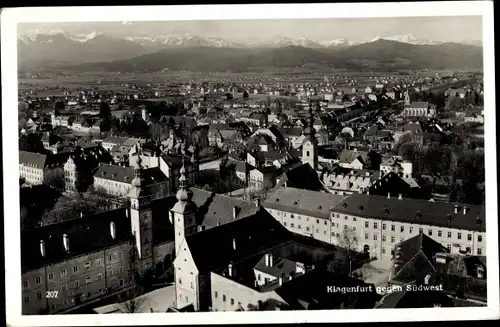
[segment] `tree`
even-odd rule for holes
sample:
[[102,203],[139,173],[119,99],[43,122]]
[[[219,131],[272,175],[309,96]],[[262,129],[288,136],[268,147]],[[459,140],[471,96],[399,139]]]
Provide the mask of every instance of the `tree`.
[[404,159],[402,160],[408,160],[414,163],[416,160],[418,153],[418,144],[415,142],[409,142],[401,145],[399,148],[398,154]]
[[399,149],[403,144],[408,143],[413,141],[413,134],[410,132],[406,132],[400,136],[395,147],[397,148],[395,149]]
[[108,118],[110,118],[111,114],[111,110],[109,104],[106,102],[101,102],[100,105],[99,113],[99,117],[103,119]]
[[152,310],[148,310],[149,302],[145,296],[141,296],[140,288],[134,285],[132,288],[118,295],[118,299],[120,302],[119,306],[119,310],[123,313],[138,313],[149,312]]
[[356,256],[356,250],[358,246],[357,238],[356,234],[352,229],[348,228],[344,228],[340,234],[338,246],[342,248],[344,256],[340,262],[340,267],[342,271],[348,272],[348,276],[352,276],[352,270],[353,272],[352,265],[354,260]]
[[44,173],[43,182],[46,186],[52,187],[57,189],[59,190],[63,190],[65,186],[64,174],[64,170],[56,168],[56,169],[49,170]]

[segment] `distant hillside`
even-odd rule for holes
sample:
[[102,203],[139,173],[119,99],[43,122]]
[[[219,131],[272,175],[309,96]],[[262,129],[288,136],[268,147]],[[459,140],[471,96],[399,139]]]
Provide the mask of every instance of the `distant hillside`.
[[434,69],[482,68],[482,47],[452,43],[446,43],[435,45],[417,45],[380,39],[376,41],[348,47],[321,49],[306,48],[301,46],[293,46],[274,48],[226,48],[204,47],[168,49],[128,59],[77,65],[65,66],[66,69],[81,71],[118,71],[122,72],[141,71],[157,71],[168,68],[172,70],[211,71],[226,71],[239,72],[246,71],[253,67],[298,67],[308,64],[321,65],[338,68],[361,69]]

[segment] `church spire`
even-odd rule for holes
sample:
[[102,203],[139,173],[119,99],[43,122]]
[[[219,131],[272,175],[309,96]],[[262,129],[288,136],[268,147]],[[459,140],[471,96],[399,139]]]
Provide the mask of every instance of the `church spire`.
[[304,135],[312,141],[314,142],[315,140],[314,118],[314,117],[312,109],[312,102],[310,99],[309,103],[308,110],[307,126],[304,130]]
[[140,188],[144,183],[144,179],[142,175],[143,166],[142,165],[142,160],[141,156],[139,152],[136,152],[136,157],[134,163],[133,161],[134,173],[134,178],[131,183],[134,187]]
[[185,165],[185,159],[183,155],[183,164],[180,170],[179,187],[179,189],[176,195],[177,200],[181,202],[187,202],[191,200],[192,196],[192,191],[189,190],[189,187],[187,181]]

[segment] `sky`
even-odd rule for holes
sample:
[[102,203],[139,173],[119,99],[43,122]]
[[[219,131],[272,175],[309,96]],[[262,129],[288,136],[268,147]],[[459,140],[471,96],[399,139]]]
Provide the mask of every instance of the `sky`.
[[342,38],[355,42],[366,41],[378,36],[383,37],[402,34],[412,34],[418,39],[446,42],[482,41],[482,20],[481,16],[453,17],[414,17],[394,18],[298,19],[258,20],[217,20],[142,22],[112,22],[72,23],[44,23],[40,24],[28,23],[18,25],[18,33],[22,34],[30,30],[40,29],[45,30],[60,29],[72,34],[86,34],[96,31],[118,37],[139,36],[176,35],[191,34],[206,37],[220,37],[236,41],[265,40],[281,37],[297,38],[302,36],[317,41],[330,40]]

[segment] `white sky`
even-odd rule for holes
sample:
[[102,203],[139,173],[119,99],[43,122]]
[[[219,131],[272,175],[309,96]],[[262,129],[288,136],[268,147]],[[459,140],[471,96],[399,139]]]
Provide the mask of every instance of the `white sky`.
[[189,33],[201,36],[223,37],[232,40],[263,40],[280,36],[293,38],[303,36],[316,41],[343,38],[353,41],[365,41],[377,36],[385,37],[391,35],[411,33],[419,39],[449,42],[456,42],[476,40],[482,40],[482,16],[463,16],[461,17],[415,17],[393,18],[299,19],[253,20],[226,20],[142,22],[121,22],[65,23],[27,23],[18,25],[19,33],[24,33],[30,30],[41,29],[61,29],[72,34],[85,34],[96,31],[119,37],[132,36],[149,36],[179,34]]

